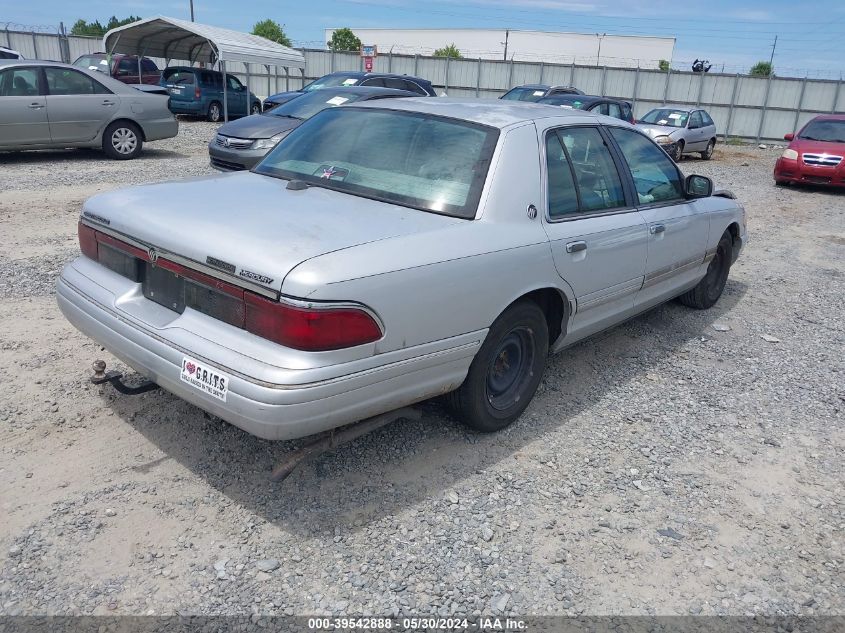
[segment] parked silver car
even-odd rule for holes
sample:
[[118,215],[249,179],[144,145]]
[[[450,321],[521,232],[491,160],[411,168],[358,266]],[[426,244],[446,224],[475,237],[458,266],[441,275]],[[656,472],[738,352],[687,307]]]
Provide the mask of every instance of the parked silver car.
[[689,153],[699,153],[703,159],[708,160],[712,157],[716,141],[716,126],[709,114],[703,109],[692,107],[663,106],[652,110],[638,120],[637,126],[663,147],[676,162],[681,160],[682,156]]
[[75,326],[162,387],[261,438],[280,439],[309,435],[443,394],[467,425],[484,432],[502,429],[522,414],[538,387],[548,355],[670,299],[703,309],[717,302],[746,236],[744,209],[728,193],[714,194],[709,178],[684,175],[658,146],[626,122],[579,111],[500,101],[413,98],[325,109],[288,134],[254,170],[133,188],[96,195],[84,204],[78,228],[82,255],[65,267],[57,286],[59,307]]
[[0,61],[0,150],[19,150],[82,147],[101,147],[110,158],[130,159],[139,156],[144,142],[173,137],[178,133],[178,123],[167,107],[167,97],[159,94],[147,94],[103,74],[60,63],[27,60],[23,61]]

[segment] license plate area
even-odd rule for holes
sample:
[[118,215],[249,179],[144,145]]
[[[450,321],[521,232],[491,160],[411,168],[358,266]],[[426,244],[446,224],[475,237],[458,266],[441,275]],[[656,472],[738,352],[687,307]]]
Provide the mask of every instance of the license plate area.
[[146,262],[144,272],[142,286],[144,296],[148,299],[181,314],[185,309],[185,279],[179,275],[163,268]]

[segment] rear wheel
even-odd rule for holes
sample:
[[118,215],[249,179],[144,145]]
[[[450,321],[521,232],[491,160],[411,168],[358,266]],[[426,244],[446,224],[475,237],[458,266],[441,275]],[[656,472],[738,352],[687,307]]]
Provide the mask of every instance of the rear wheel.
[[522,301],[511,306],[493,323],[484,342],[471,365],[467,376],[460,388],[446,396],[447,403],[468,427],[481,432],[494,432],[507,427],[523,413],[539,386],[548,353],[549,335],[545,315],[536,303],[529,301]]
[[705,150],[701,154],[701,158],[705,160],[710,160],[713,154],[715,145],[715,139],[711,139],[708,144]]
[[254,102],[252,105],[251,110],[251,114],[257,114],[261,112],[261,106],[259,102]]
[[212,122],[219,122],[223,116],[222,107],[220,103],[214,100],[209,106],[207,115],[207,119]]
[[778,186],[784,187],[789,185],[790,184],[789,181],[783,180],[775,180],[775,184]]
[[696,286],[679,297],[680,302],[685,305],[697,309],[707,309],[711,307],[718,301],[725,287],[731,263],[733,243],[730,234],[726,231],[720,239],[714,258],[710,262],[706,275]]
[[114,159],[123,160],[132,159],[138,156],[142,149],[143,142],[140,130],[136,124],[128,121],[116,121],[108,126],[103,134],[103,149],[107,156]]

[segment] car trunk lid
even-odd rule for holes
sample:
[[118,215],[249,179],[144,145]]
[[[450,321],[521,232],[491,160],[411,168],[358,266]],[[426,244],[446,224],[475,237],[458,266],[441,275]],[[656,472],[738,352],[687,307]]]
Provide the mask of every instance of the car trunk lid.
[[280,292],[283,279],[297,265],[313,257],[367,243],[408,234],[438,229],[450,224],[467,221],[363,198],[317,187],[296,191],[285,189],[288,181],[246,172],[138,186],[97,195],[87,201],[83,209],[83,219],[158,250],[165,254],[170,253],[233,276],[248,285],[256,284]]

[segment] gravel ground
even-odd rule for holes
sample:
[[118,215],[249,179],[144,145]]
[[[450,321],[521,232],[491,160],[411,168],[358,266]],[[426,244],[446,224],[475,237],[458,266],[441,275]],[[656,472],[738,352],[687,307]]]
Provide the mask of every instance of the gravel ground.
[[281,486],[267,481],[269,469],[297,444],[260,441],[161,391],[130,399],[87,384],[90,362],[96,357],[121,365],[70,326],[56,308],[52,286],[62,264],[76,254],[75,226],[80,203],[91,194],[119,186],[208,173],[206,147],[214,125],[183,120],[179,138],[150,144],[140,160],[114,163],[91,151],[0,155],[0,431],[3,435],[0,451],[0,614],[518,614],[842,614],[845,610],[843,583],[843,399],[843,318],[845,311],[845,196],[813,189],[775,188],[770,175],[777,149],[720,146],[713,162],[686,159],[683,170],[709,175],[747,204],[751,240],[716,307],[701,313],[670,303],[552,358],[539,391],[520,423],[494,436],[468,433],[435,403],[424,404],[422,422],[397,422],[303,468]]

